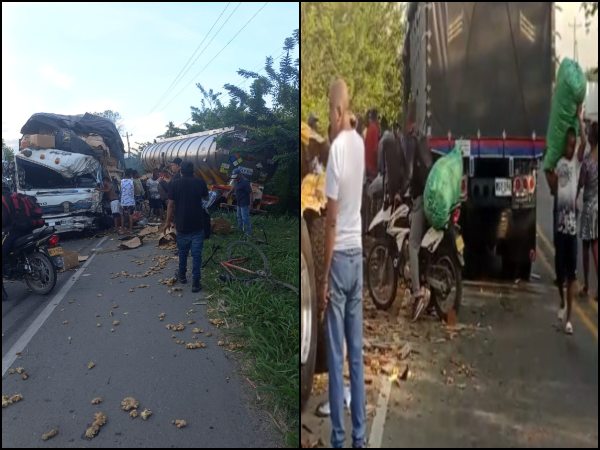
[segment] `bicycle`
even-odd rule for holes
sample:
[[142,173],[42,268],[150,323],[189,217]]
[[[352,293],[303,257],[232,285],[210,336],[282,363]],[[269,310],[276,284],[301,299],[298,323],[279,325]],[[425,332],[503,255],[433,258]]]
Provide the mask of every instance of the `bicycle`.
[[298,289],[293,285],[276,280],[272,276],[267,258],[263,252],[254,244],[248,241],[233,241],[227,248],[227,259],[219,263],[226,273],[220,275],[222,281],[228,282],[232,281],[251,282],[262,279],[289,289],[298,294]]

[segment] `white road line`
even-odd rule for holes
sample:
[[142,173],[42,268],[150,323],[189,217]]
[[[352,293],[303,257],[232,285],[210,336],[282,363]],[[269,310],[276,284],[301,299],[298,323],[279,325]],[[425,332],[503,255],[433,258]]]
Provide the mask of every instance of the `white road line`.
[[391,387],[391,382],[388,376],[380,376],[382,389],[381,387],[377,403],[375,416],[372,425],[368,443],[368,447],[373,448],[381,448],[383,434],[387,411],[388,402],[390,397]]
[[[63,286],[59,292],[54,297],[15,343],[2,358],[2,378],[17,358],[17,353],[23,352],[25,348],[66,295],[70,289],[83,273],[96,255],[94,252],[83,265]],[[98,243],[98,248],[103,244],[107,237],[105,237]]]

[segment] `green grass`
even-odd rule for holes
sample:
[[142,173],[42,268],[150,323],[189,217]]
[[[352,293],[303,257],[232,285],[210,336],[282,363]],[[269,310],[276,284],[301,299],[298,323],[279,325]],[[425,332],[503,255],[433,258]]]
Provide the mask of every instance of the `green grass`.
[[[223,328],[232,341],[243,344],[242,352],[244,363],[244,371],[257,387],[261,400],[271,413],[278,429],[282,432],[289,447],[299,447],[299,304],[299,296],[292,291],[269,282],[259,281],[248,284],[235,282],[225,283],[219,280],[218,275],[224,271],[217,263],[226,259],[226,248],[228,243],[241,238],[240,233],[226,236],[214,235],[205,243],[204,260],[210,256],[213,246],[220,245],[221,249],[216,252],[212,261],[204,268],[202,277],[206,295],[214,294],[209,299],[209,315],[226,319],[228,328]],[[257,244],[267,257],[274,278],[299,288],[299,222],[297,217],[266,215],[251,217],[254,233],[257,238],[263,238],[262,229],[266,232],[268,244]],[[235,218],[233,214],[222,215],[235,226]]]

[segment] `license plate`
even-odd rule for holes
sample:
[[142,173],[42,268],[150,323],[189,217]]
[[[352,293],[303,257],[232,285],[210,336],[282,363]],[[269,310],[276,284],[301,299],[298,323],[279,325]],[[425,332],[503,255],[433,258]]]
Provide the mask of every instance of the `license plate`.
[[512,192],[512,183],[510,179],[500,178],[495,178],[495,197],[507,197],[511,196]]
[[63,255],[63,248],[61,247],[55,247],[48,249],[49,256],[53,257],[56,256]]
[[456,245],[457,251],[461,254],[463,253],[464,247],[464,243],[463,239],[461,235],[460,235],[455,238]]

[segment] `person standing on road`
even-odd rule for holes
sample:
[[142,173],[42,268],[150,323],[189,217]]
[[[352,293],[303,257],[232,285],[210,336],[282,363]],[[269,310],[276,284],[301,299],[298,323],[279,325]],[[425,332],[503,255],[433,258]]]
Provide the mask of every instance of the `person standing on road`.
[[169,228],[174,217],[176,226],[179,261],[179,266],[176,277],[180,283],[187,283],[186,275],[188,254],[191,252],[193,262],[192,273],[192,292],[199,292],[201,288],[201,265],[205,226],[208,219],[201,202],[208,198],[208,188],[203,179],[193,176],[194,168],[191,162],[185,161],[181,167],[181,178],[173,180],[170,186],[166,221],[162,229],[163,234]]
[[159,177],[159,173],[158,169],[154,169],[152,173],[152,178],[148,179],[146,183],[148,192],[149,203],[150,209],[154,216],[160,220],[163,214],[163,209],[160,192],[159,191],[160,186]]
[[[589,153],[585,157],[582,165],[579,183],[579,189],[583,188],[583,207],[580,220],[580,236],[582,240],[582,246],[583,250],[582,255],[583,259],[584,285],[581,294],[587,298],[589,283],[588,277],[589,271],[589,252],[591,247],[594,260],[595,268],[598,275],[598,122],[593,122],[590,126],[588,133],[588,141],[591,148]],[[597,302],[597,292],[594,298]]]
[[162,206],[165,212],[167,209],[168,194],[170,181],[170,175],[166,168],[162,168],[160,172],[159,183],[159,192],[162,203]]
[[171,181],[175,180],[176,179],[180,179],[182,175],[181,176],[181,171],[182,159],[178,157],[176,157],[170,162],[171,176]]
[[332,422],[331,445],[335,448],[343,447],[345,438],[343,406],[344,402],[343,371],[344,360],[343,355],[344,340],[346,341],[350,374],[351,393],[352,439],[354,447],[364,447],[366,427],[364,374],[362,348],[363,344],[363,329],[362,279],[363,275],[361,215],[362,188],[365,170],[365,151],[363,141],[350,125],[349,98],[346,83],[339,79],[332,83],[329,93],[329,114],[332,142],[327,165],[326,182],[327,208],[324,268],[325,280],[322,297],[326,304],[326,325],[327,359],[329,371],[329,396]]
[[121,218],[120,205],[119,198],[115,191],[114,185],[112,181],[109,176],[104,176],[103,181],[102,188],[99,189],[103,194],[106,200],[110,204],[110,208],[114,223],[114,231],[118,231],[121,226]]
[[237,168],[232,171],[232,178],[235,182],[234,186],[237,208],[237,221],[239,229],[244,233],[246,237],[251,236],[252,229],[250,220],[251,188],[249,181],[244,176],[240,169]]
[[136,207],[137,210],[141,211],[145,196],[145,191],[141,180],[137,171],[138,170],[133,170],[134,193],[135,197]]
[[376,177],[377,173],[377,154],[380,137],[380,130],[378,122],[377,111],[374,109],[369,112],[369,122],[366,133],[365,144],[366,170],[367,179],[370,181]]
[[[555,242],[555,267],[560,299],[560,308],[558,312],[558,318],[564,325],[564,329],[567,334],[573,334],[571,319],[572,302],[575,292],[577,249],[577,209],[576,204],[578,191],[580,171],[586,143],[582,117],[582,108],[580,105],[578,112],[581,134],[580,144],[575,155],[576,139],[576,131],[572,127],[568,129],[565,150],[554,171],[547,171],[546,174],[550,189],[556,195],[556,214],[555,221],[556,225]],[[565,280],[567,284],[567,301],[565,306],[563,287]]]
[[135,206],[134,183],[132,177],[133,173],[132,169],[126,169],[125,172],[124,177],[121,181],[121,204],[123,212],[123,228],[125,228],[125,216],[129,217],[128,218],[128,230],[131,234],[133,226],[133,215]]
[[407,177],[410,181],[410,192],[412,200],[409,240],[409,252],[413,306],[412,320],[416,321],[428,305],[430,299],[420,284],[419,263],[419,254],[421,242],[427,227],[427,222],[425,217],[423,196],[427,179],[432,166],[432,158],[429,149],[420,147],[415,128],[416,106],[414,101],[410,104],[409,117],[406,138],[406,151]]

